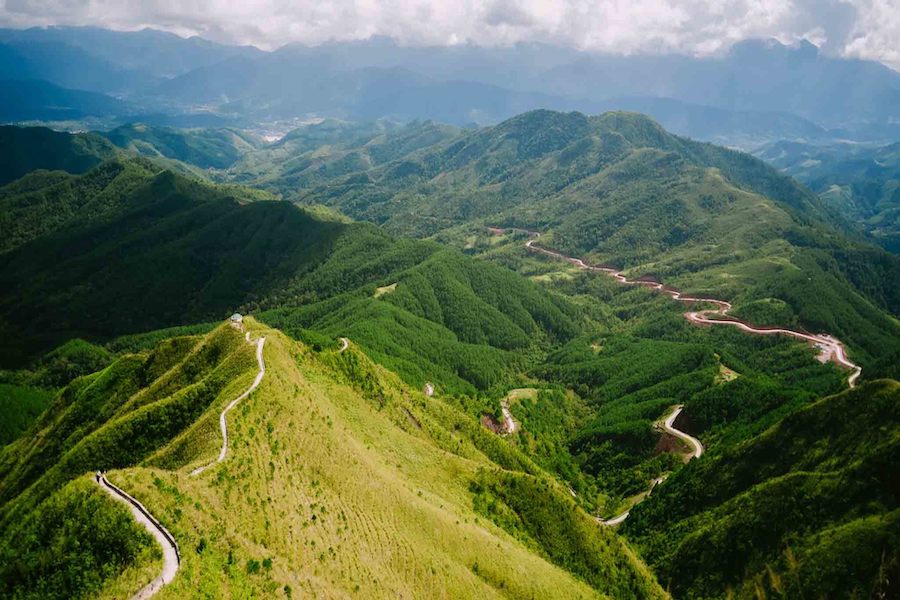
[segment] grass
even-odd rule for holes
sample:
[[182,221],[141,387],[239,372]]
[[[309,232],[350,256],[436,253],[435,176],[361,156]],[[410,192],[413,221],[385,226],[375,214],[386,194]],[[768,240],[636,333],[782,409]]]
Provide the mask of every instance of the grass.
[[[361,353],[354,344],[343,354],[332,348],[318,352],[248,318],[244,321],[253,336],[265,335],[266,375],[258,389],[228,414],[230,448],[225,461],[196,477],[188,476],[192,467],[213,455],[221,440],[215,423],[223,404],[247,387],[255,371],[250,344],[240,371],[233,371],[200,417],[131,467],[110,470],[110,479],[143,502],[173,533],[182,549],[183,563],[176,580],[159,594],[161,599],[187,596],[240,597],[473,597],[574,598],[663,596],[645,569],[611,532],[577,525],[582,545],[566,550],[556,538],[552,547],[524,541],[475,511],[470,486],[480,469],[497,469],[499,464],[531,471],[534,481],[548,481],[539,469],[506,442],[482,430],[477,422],[438,398],[427,399]],[[161,367],[150,385],[131,394],[117,411],[148,409],[184,385],[184,370]],[[210,337],[228,333],[220,328],[179,350],[176,341],[166,342],[175,365],[189,364]],[[124,590],[147,565],[140,562],[133,571],[121,570],[116,589]],[[574,552],[589,560],[590,569],[572,567],[561,552]],[[573,506],[574,523],[590,521],[588,516]],[[602,555],[584,555],[585,548],[605,548]]]
[[375,291],[374,296],[376,298],[383,296],[385,294],[391,293],[395,291],[397,287],[398,283],[394,283],[386,286],[377,287]]
[[[201,552],[185,552],[184,571],[160,596],[173,598],[197,591],[214,595],[283,595],[287,585],[295,595],[452,597],[551,596],[596,597],[597,591],[536,555],[473,512],[468,485],[478,467],[490,464],[484,455],[462,437],[455,439],[462,448],[452,453],[437,447],[428,433],[441,430],[441,421],[426,409],[432,401],[399,385],[395,378],[361,357],[382,387],[386,405],[368,400],[354,387],[335,382],[335,373],[301,345],[268,328],[266,347],[267,375],[259,389],[231,414],[230,433],[233,445],[225,462],[196,478],[187,477],[187,466],[173,472],[142,468],[112,473],[113,480],[136,493],[171,529],[184,548],[204,547]],[[358,351],[352,348],[340,356],[331,351],[335,365]],[[403,414],[407,410],[423,428]]]
[[716,383],[726,383],[737,379],[740,375],[736,372],[731,369],[720,363],[719,366],[719,372],[715,379]]
[[28,386],[0,383],[0,447],[11,442],[20,436],[49,405],[53,396],[52,392],[42,389]]

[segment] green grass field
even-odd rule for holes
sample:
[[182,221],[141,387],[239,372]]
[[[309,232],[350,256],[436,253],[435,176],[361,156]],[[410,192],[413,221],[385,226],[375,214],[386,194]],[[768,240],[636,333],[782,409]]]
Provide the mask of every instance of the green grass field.
[[[335,347],[320,353],[248,318],[251,336],[265,335],[266,375],[258,389],[229,414],[230,449],[224,462],[193,478],[189,470],[214,458],[221,442],[217,424],[220,408],[249,384],[254,374],[251,345],[243,343],[241,334],[223,326],[186,344],[164,341],[150,354],[162,363],[147,386],[135,388],[112,414],[138,413],[155,408],[185,383],[192,357],[214,342],[233,349],[221,365],[233,364],[214,398],[196,419],[160,438],[154,451],[135,454],[123,439],[122,455],[132,457],[133,466],[80,462],[82,472],[111,467],[110,479],[142,501],[175,535],[184,556],[180,574],[159,596],[174,599],[190,593],[217,597],[274,596],[459,597],[614,598],[664,596],[646,569],[612,532],[598,528],[539,467],[450,405],[407,388],[396,376],[373,363],[353,345],[340,355]],[[509,467],[539,483],[538,500],[567,508],[557,516],[561,528],[578,527],[580,541],[548,540],[532,532],[539,522],[528,511],[516,513],[519,525],[510,530],[475,510],[471,485],[480,472],[511,473]],[[45,476],[2,509],[6,514],[35,515],[31,500],[43,488],[53,497],[66,481]],[[149,571],[152,555],[136,550],[120,571],[109,576],[108,594]],[[92,494],[89,476],[65,469],[73,495]],[[572,555],[592,549],[604,549],[582,566],[573,567]],[[115,435],[115,417],[86,438]],[[203,382],[222,370],[205,354]],[[22,445],[5,450],[7,459],[24,451]],[[71,450],[59,462],[70,462]],[[4,531],[16,530],[7,520]]]

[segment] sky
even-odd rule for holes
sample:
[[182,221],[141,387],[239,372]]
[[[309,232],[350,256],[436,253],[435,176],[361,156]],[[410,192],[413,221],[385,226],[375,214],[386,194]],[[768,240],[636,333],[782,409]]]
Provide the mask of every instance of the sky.
[[627,54],[677,52],[704,56],[724,51],[734,43],[749,38],[775,38],[787,44],[804,38],[818,45],[826,54],[878,60],[900,71],[900,0],[393,0],[0,0],[0,26],[16,28],[51,25],[87,25],[127,30],[149,27],[230,43],[251,44],[269,50],[293,41],[312,45],[332,40],[364,39],[373,36],[386,36],[408,45],[434,45],[469,44],[492,46],[528,42],[550,43],[587,50]]

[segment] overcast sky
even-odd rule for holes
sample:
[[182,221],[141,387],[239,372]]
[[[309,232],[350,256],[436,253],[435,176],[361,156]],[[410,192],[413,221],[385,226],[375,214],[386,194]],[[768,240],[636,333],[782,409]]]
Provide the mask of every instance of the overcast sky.
[[685,52],[695,54],[715,53],[742,39],[771,36],[788,43],[805,37],[829,53],[879,60],[900,71],[900,0],[393,0],[0,0],[0,23],[9,28],[37,25],[92,25],[117,29],[160,28],[184,35],[198,35],[221,42],[253,44],[268,50],[289,42],[315,44],[334,39],[343,40],[385,35],[409,45],[438,45],[468,43],[494,45],[528,41],[546,42],[608,52],[631,53]]

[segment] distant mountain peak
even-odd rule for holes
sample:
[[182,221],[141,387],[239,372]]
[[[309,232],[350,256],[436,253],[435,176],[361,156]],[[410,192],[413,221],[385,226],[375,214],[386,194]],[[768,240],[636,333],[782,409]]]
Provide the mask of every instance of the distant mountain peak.
[[817,58],[819,53],[819,47],[808,40],[803,38],[791,44],[785,44],[774,38],[756,38],[741,41],[732,45],[728,52],[728,56],[735,58],[763,58],[776,54],[788,57],[808,60]]

